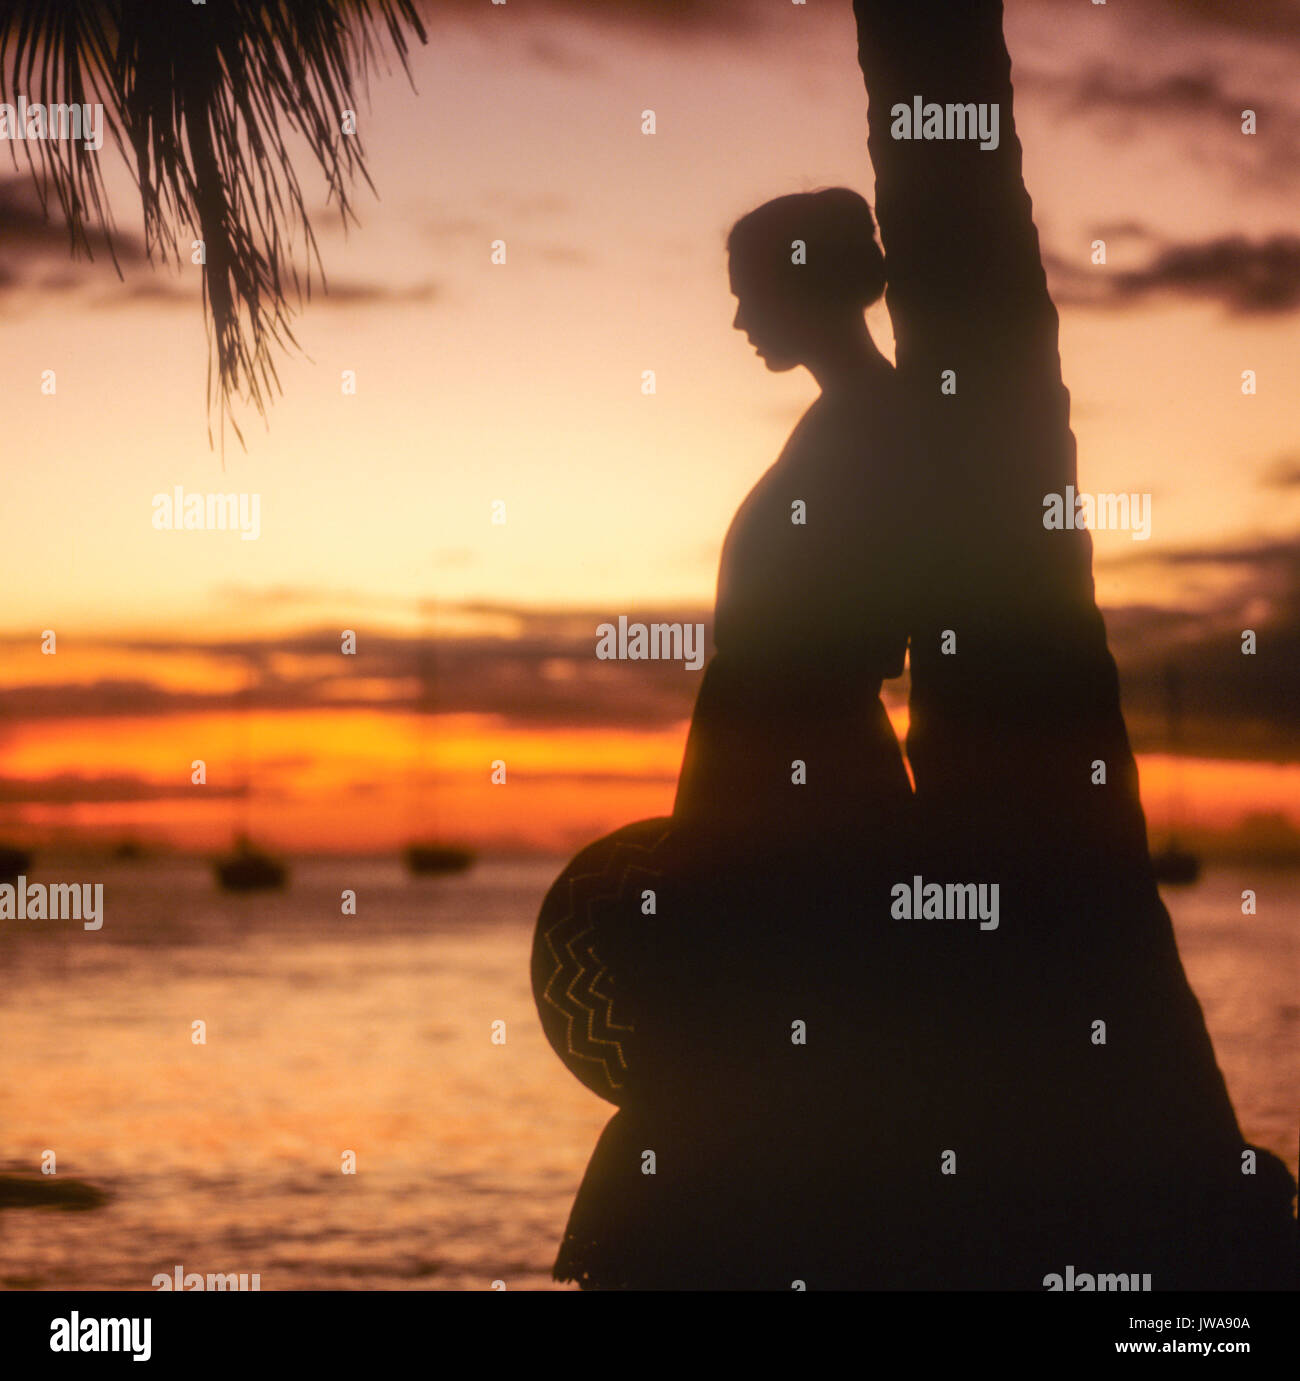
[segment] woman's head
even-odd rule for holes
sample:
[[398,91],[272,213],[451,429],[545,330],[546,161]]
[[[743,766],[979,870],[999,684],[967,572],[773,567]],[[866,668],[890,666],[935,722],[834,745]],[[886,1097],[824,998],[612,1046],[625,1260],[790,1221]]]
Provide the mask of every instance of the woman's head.
[[786,370],[814,359],[849,328],[862,329],[862,311],[880,298],[885,288],[884,258],[875,238],[875,224],[871,209],[861,196],[847,188],[830,188],[815,192],[786,195],[765,203],[736,222],[728,238],[731,286],[739,304],[733,325],[744,332],[771,370]]

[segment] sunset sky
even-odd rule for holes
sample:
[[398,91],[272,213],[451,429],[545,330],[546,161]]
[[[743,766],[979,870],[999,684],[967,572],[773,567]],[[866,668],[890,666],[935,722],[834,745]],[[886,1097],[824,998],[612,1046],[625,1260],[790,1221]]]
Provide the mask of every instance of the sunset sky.
[[[7,479],[0,558],[0,835],[45,844],[137,838],[189,848],[217,847],[245,817],[259,837],[291,850],[386,849],[433,830],[499,847],[568,849],[631,819],[668,812],[699,672],[594,658],[596,624],[619,616],[708,620],[721,542],[732,514],[816,393],[806,372],[771,376],[733,330],[723,242],[734,219],[770,196],[838,183],[872,194],[862,82],[849,0],[679,4],[439,1],[411,73],[374,71],[358,120],[377,197],[359,189],[360,226],[343,233],[317,186],[315,222],[331,292],[315,291],[294,322],[301,350],[277,361],[284,392],[262,420],[238,411],[248,447],[209,448],[199,269],[147,267],[140,248],[139,202],[110,142],[104,148],[125,282],[106,258],[73,264],[62,224],[41,218],[19,146],[0,147],[0,377]],[[1234,832],[1251,812],[1285,813],[1300,832],[1300,240],[1300,6],[1225,0],[1007,0],[1007,26],[1025,168],[1056,301],[1083,488],[1152,494],[1152,538],[1097,533],[1097,577],[1154,822],[1169,802],[1161,674],[1170,662],[1182,670],[1186,708],[1179,787],[1192,830]],[[152,498],[175,489],[259,494],[261,535],[154,530]],[[436,715],[425,719],[420,637],[434,635]],[[883,305],[868,316],[882,348],[892,349]],[[1259,632],[1258,657],[1239,654],[1245,627]],[[890,705],[902,730],[906,688],[894,687]],[[339,653],[342,629],[356,630],[357,656]],[[191,785],[192,760],[208,763],[207,786]],[[492,761],[507,762],[507,785],[490,785]],[[1095,238],[1108,242],[1107,266],[1091,264]],[[1241,133],[1243,109],[1257,111],[1258,134]]]

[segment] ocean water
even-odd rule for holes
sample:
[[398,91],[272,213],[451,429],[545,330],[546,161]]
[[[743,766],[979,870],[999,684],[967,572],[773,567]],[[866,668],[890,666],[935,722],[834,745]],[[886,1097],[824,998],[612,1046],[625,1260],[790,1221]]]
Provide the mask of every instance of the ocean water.
[[[413,1288],[422,1289],[555,1288],[548,1273],[573,1195],[598,1133],[612,1111],[577,1083],[548,1049],[536,1020],[527,976],[532,921],[561,860],[487,861],[460,878],[409,881],[395,860],[299,860],[287,893],[235,898],[218,894],[204,865],[178,860],[60,868],[55,876],[105,882],[105,926],[92,934],[71,923],[0,921],[0,1168],[32,1170],[53,1150],[59,1176],[88,1179],[112,1195],[106,1207],[81,1212],[27,1207],[0,1210],[0,1286],[149,1289],[156,1273],[260,1273],[262,1289]],[[1295,1165],[1300,1078],[1300,938],[1295,934],[1300,873],[1214,870],[1194,887],[1167,892],[1187,970],[1204,1008],[1245,1135]],[[1258,891],[1259,915],[1240,916],[1242,888]],[[341,915],[342,889],[356,890],[358,915]],[[505,1021],[505,1045],[491,1043],[493,1022]],[[206,1022],[206,1044],[192,1042],[193,1022]],[[357,1174],[341,1174],[345,1152],[355,1153]]]

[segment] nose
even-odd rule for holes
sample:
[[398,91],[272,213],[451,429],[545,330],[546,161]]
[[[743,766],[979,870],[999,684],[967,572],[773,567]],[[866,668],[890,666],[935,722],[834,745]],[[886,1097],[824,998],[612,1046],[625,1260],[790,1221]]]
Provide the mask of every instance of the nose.
[[742,308],[738,305],[732,324],[733,329],[740,330],[746,329],[744,321],[742,319]]

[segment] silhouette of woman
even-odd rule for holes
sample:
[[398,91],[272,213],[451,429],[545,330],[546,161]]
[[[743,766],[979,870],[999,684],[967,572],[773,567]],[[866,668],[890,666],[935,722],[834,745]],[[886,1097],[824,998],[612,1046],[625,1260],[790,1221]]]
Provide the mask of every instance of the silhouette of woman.
[[[544,1028],[561,1057],[586,1084],[621,1107],[598,1143],[570,1218],[555,1275],[597,1288],[783,1288],[797,1278],[842,1285],[858,1247],[840,1230],[852,1139],[870,1136],[857,1111],[897,1101],[903,1076],[887,1057],[900,963],[860,914],[888,915],[882,900],[905,868],[911,786],[878,691],[904,668],[907,620],[900,569],[909,545],[893,369],[874,345],[862,314],[884,291],[884,265],[868,203],[844,188],[776,198],[739,220],[728,239],[735,321],[773,372],[807,366],[822,391],[735,515],[722,550],[711,657],[698,694],[672,817],[628,826],[578,854],[547,896],[536,931],[532,977]],[[870,1047],[874,1074],[864,1078],[860,1061]]]
[[[1044,529],[1042,499],[1076,481],[1076,458],[1050,300],[1022,175],[999,0],[855,0],[898,356],[893,374],[871,346],[860,317],[883,279],[865,205],[841,190],[769,203],[738,224],[730,241],[738,321],[773,369],[807,364],[824,391],[737,515],[722,554],[713,657],[700,689],[672,819],[639,822],[582,851],[548,894],[537,928],[532,978],[545,1030],[571,1071],[620,1107],[599,1141],[571,1216],[555,1274],[594,1287],[1040,1288],[1066,1271],[1152,1278],[1152,1288],[1275,1288],[1295,1278],[1294,1183],[1278,1159],[1244,1142],[1152,874],[1134,762],[1092,579],[1089,534]],[[888,889],[915,870],[932,880],[1002,888],[999,928],[891,918]],[[889,115],[920,93],[929,101],[1000,108],[1001,143],[895,140]],[[877,692],[899,670],[909,634],[912,678],[908,751],[917,789],[913,800]]]

